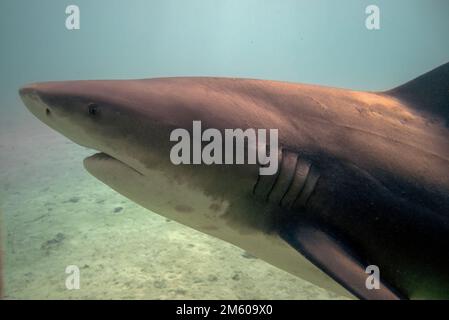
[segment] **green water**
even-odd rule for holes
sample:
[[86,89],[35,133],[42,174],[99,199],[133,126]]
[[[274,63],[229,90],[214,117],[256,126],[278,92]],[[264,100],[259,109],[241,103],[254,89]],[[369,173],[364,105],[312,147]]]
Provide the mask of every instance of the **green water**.
[[[23,107],[16,90],[25,83],[50,80],[133,78],[167,76],[234,76],[311,83],[364,90],[383,90],[405,82],[449,60],[449,1],[375,1],[381,11],[381,30],[371,31],[365,28],[365,8],[373,1],[276,1],[248,0],[130,1],[80,0],[73,2],[44,0],[40,1],[1,0],[0,8],[0,202],[3,219],[3,233],[5,298],[10,299],[65,299],[72,298],[107,299],[114,298],[147,299],[335,299],[343,298],[273,267],[233,246],[190,229],[143,209],[102,184],[83,169],[82,160],[93,152],[76,145],[39,122]],[[65,28],[65,9],[68,4],[77,4],[81,12],[81,29],[70,31]],[[81,270],[80,290],[67,290],[65,267],[76,264]]]

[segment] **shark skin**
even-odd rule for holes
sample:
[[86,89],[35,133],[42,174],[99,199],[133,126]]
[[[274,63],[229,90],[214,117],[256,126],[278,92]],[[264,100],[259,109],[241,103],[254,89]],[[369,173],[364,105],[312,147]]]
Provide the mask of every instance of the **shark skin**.
[[[449,69],[449,64],[445,64],[400,87],[384,92],[363,92],[312,85],[249,79],[193,77],[134,80],[68,81],[30,84],[20,89],[20,95],[25,105],[38,119],[76,143],[100,152],[84,160],[84,166],[93,175],[118,192],[153,212],[230,243],[275,266],[324,288],[346,296],[367,299],[449,298]],[[170,151],[174,144],[169,138],[172,130],[179,128],[191,129],[195,120],[201,121],[203,128],[228,129],[279,129],[279,169],[273,176],[259,176],[259,165],[174,165],[170,160]],[[369,288],[366,267],[376,265],[380,269],[379,288]]]

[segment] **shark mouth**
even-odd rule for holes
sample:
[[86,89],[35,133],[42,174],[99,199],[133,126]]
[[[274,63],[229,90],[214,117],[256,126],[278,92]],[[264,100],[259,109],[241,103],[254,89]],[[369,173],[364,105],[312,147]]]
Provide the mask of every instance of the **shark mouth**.
[[124,167],[128,170],[131,170],[138,174],[143,176],[143,174],[139,171],[126,163],[103,152],[98,152],[84,159],[84,164],[85,168],[89,171],[93,171],[90,169],[92,168],[92,164],[98,165],[99,164],[104,166],[104,165],[108,164],[108,162],[114,165],[115,166]]

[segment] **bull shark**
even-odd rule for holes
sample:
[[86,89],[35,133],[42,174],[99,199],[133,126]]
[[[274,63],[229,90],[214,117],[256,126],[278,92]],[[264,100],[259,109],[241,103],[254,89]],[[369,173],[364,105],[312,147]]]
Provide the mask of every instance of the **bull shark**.
[[[76,143],[99,152],[83,160],[87,171],[113,189],[151,211],[234,245],[275,266],[321,287],[349,297],[365,299],[392,299],[449,298],[449,62],[401,86],[382,92],[367,92],[305,84],[238,78],[182,77],[135,80],[90,80],[35,83],[22,87],[19,92],[24,104],[38,119]],[[203,127],[223,131],[227,128],[279,129],[278,169],[274,175],[259,175],[260,164],[218,165],[177,165],[170,162],[171,131],[181,128],[190,130],[193,121],[201,121]],[[368,272],[378,269],[377,278]]]

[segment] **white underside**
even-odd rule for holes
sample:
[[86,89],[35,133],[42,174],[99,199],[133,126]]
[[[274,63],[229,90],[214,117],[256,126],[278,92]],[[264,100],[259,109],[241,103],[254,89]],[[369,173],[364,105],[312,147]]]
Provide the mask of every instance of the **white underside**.
[[264,261],[323,288],[348,297],[353,297],[349,292],[311,263],[277,235],[269,235],[254,229],[236,228],[224,217],[229,205],[226,201],[219,203],[199,190],[194,189],[187,185],[180,185],[169,179],[162,172],[154,171],[149,174],[143,175],[116,159],[106,156],[99,157],[95,156],[86,159],[84,165],[89,172],[103,182],[118,192],[146,208],[165,217],[197,230],[235,245]]

